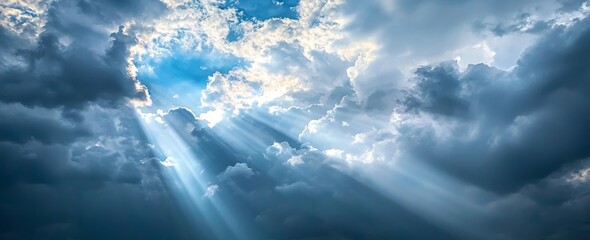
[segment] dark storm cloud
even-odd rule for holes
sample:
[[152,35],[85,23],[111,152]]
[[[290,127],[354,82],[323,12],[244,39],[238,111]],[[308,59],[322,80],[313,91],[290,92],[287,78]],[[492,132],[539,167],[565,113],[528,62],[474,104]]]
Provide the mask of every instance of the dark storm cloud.
[[[452,61],[416,69],[412,89],[401,89],[392,82],[377,82],[365,101],[357,101],[353,86],[346,82],[325,97],[297,93],[311,102],[320,100],[327,106],[313,106],[309,111],[293,108],[286,119],[252,110],[228,118],[211,129],[186,108],[171,109],[162,118],[190,147],[208,173],[215,177],[208,183],[219,187],[213,198],[224,197],[230,204],[231,219],[260,233],[262,239],[455,239],[459,237],[430,219],[383,195],[370,186],[337,169],[344,168],[342,159],[329,158],[320,150],[293,138],[309,120],[321,118],[331,106],[334,119],[349,120],[351,116],[368,115],[375,121],[388,120],[395,109],[416,118],[425,117],[447,126],[448,138],[441,138],[426,124],[403,124],[397,133],[378,131],[371,136],[371,142],[394,140],[410,153],[406,161],[418,159],[468,183],[494,193],[486,209],[494,214],[485,226],[495,230],[490,239],[531,239],[548,238],[581,239],[589,234],[585,214],[589,209],[587,176],[588,161],[578,161],[590,157],[590,96],[590,19],[569,28],[554,29],[523,56],[514,70],[507,72],[482,64],[469,66],[464,72]],[[0,60],[0,89],[0,239],[210,239],[203,216],[180,207],[174,191],[184,191],[176,182],[162,180],[162,159],[158,159],[135,116],[135,110],[125,104],[131,98],[145,98],[125,70],[127,57],[134,38],[117,27],[128,20],[148,20],[163,11],[163,4],[157,1],[60,1],[51,5],[45,30],[38,41],[30,45],[0,27]],[[417,13],[408,26],[387,20],[392,16],[366,2],[361,10],[372,15],[367,21],[386,21],[397,30],[383,34],[400,36],[399,42],[388,42],[386,47],[400,43],[426,45],[441,40],[430,36],[397,33],[433,30],[438,35],[449,24],[462,21],[462,11],[444,12],[447,17],[432,26]],[[495,11],[517,8],[524,2],[502,1],[493,4],[462,0],[431,3],[424,1],[399,1],[399,9],[411,14],[447,7],[476,10],[467,14],[476,17],[492,4]],[[352,118],[350,126],[366,126],[371,124]],[[339,132],[350,131],[340,121],[335,121]],[[453,27],[443,40],[452,43]],[[565,1],[564,12],[569,4],[579,6],[580,1]],[[348,79],[334,68],[336,79]],[[381,149],[383,155],[391,157],[390,149]],[[326,66],[337,60],[325,59]],[[502,31],[515,31],[514,26]]]
[[[590,146],[587,137],[590,130],[586,123],[590,121],[590,100],[588,96],[590,89],[590,21],[586,19],[569,29],[559,28],[550,33],[520,59],[516,68],[511,72],[504,72],[485,65],[472,65],[464,72],[459,74],[456,66],[445,64],[417,69],[416,93],[407,98],[406,106],[409,110],[418,109],[424,113],[432,113],[435,120],[448,121],[437,116],[452,116],[450,121],[459,125],[451,131],[449,139],[438,139],[427,130],[419,128],[408,128],[404,134],[422,136],[405,143],[409,149],[414,149],[416,155],[466,180],[494,191],[505,192],[517,190],[525,184],[545,177],[565,164],[590,157]],[[468,137],[468,133],[474,131],[475,137]]]
[[174,205],[174,201],[168,196],[159,192],[149,193],[147,188],[140,188],[135,185],[109,185],[98,188],[73,189],[66,187],[49,187],[42,185],[18,185],[20,186],[3,190],[2,209],[3,220],[0,229],[0,238],[5,239],[68,239],[72,238],[89,239],[194,239],[191,230],[195,226],[187,226],[182,215]]
[[432,67],[421,67],[415,71],[416,77],[416,94],[409,97],[405,100],[408,112],[414,109],[419,109],[433,113],[450,116],[460,116],[465,115],[468,110],[468,106],[467,102],[459,96],[461,90],[461,84],[458,78],[459,73],[457,64],[453,62],[448,62]]
[[[78,108],[92,102],[116,103],[120,100],[127,98],[146,99],[145,92],[136,89],[134,80],[127,73],[127,58],[129,54],[129,47],[134,43],[134,39],[124,34],[121,27],[118,32],[110,32],[130,19],[152,18],[164,10],[163,4],[158,1],[149,1],[140,3],[135,1],[59,1],[51,4],[44,29],[35,46],[31,48],[26,48],[18,42],[27,41],[11,35],[0,43],[0,47],[8,50],[1,52],[2,58],[22,62],[21,66],[4,69],[0,72],[0,100],[4,102],[17,103],[30,106]],[[0,34],[8,35],[5,29],[1,29]]]
[[126,58],[128,54],[128,45],[133,42],[129,37],[125,36],[120,28],[119,33],[114,33],[112,46],[104,55],[96,54],[88,49],[76,47],[71,48],[63,46],[59,41],[58,36],[54,34],[44,34],[40,37],[38,48],[31,50],[21,50],[18,55],[24,59],[27,66],[21,69],[14,68],[0,73],[0,100],[10,103],[20,103],[27,106],[59,107],[78,108],[88,103],[98,101],[115,102],[126,97],[130,98],[138,96],[144,98],[135,88],[135,82],[126,73]]
[[0,54],[0,60],[2,60],[0,63],[0,72],[6,71],[11,65],[15,62],[12,55],[18,50],[18,48],[22,47],[23,45],[19,38],[11,32],[4,28],[5,27],[0,26],[0,50],[3,54]]
[[[22,129],[17,137],[10,135],[4,136],[0,144],[0,194],[4,197],[0,199],[2,222],[0,229],[0,239],[66,239],[71,238],[94,239],[122,239],[126,238],[149,239],[193,239],[196,235],[196,227],[185,225],[190,223],[167,190],[167,183],[160,180],[161,164],[155,159],[139,126],[134,117],[133,109],[103,109],[95,106],[80,113],[84,120],[75,123],[85,127],[85,134],[68,134],[67,121],[57,122],[66,125],[64,132],[53,132],[60,130],[60,126],[53,126],[51,120],[35,122],[27,120],[17,122]],[[5,132],[10,125],[3,124],[0,128],[0,132]],[[52,115],[59,119],[60,114],[56,113]],[[28,133],[32,138],[23,138]],[[48,115],[47,111],[37,111]],[[40,136],[49,136],[47,140]],[[14,120],[10,118],[4,121]]]
[[568,165],[535,184],[529,185],[517,193],[508,196],[490,205],[490,211],[495,212],[495,216],[488,224],[497,229],[493,237],[497,239],[586,239],[589,233],[588,224],[586,213],[590,210],[588,172],[588,159]]
[[[2,58],[7,60],[0,71],[0,105],[1,111],[0,140],[3,145],[3,156],[10,156],[3,159],[3,165],[17,172],[24,171],[29,167],[50,173],[59,172],[63,169],[71,168],[69,160],[78,158],[75,148],[83,148],[99,141],[98,136],[109,137],[100,126],[113,125],[112,119],[131,110],[125,107],[120,110],[103,110],[99,105],[87,110],[83,108],[95,104],[112,107],[122,104],[126,98],[141,97],[135,89],[135,82],[127,74],[125,69],[129,45],[133,43],[133,39],[124,34],[121,29],[115,33],[88,30],[109,26],[114,28],[118,26],[114,21],[132,18],[135,9],[122,1],[94,3],[82,1],[62,1],[53,3],[48,11],[48,20],[37,42],[32,45],[0,26]],[[23,176],[47,176],[53,174],[38,174],[28,173]],[[92,41],[81,40],[82,35],[96,38]],[[102,44],[107,48],[98,50],[93,48]],[[93,118],[95,113],[101,118],[110,119],[106,122],[101,119]],[[88,23],[87,19],[108,20]],[[73,33],[85,30],[90,31],[80,35]],[[78,19],[70,18],[74,14],[80,14]],[[107,158],[112,157],[112,153],[101,157]],[[103,14],[102,18],[95,17]]]
[[69,123],[63,120],[59,114],[50,110],[24,108],[18,105],[0,105],[0,134],[0,141],[6,141],[18,143],[25,143],[34,140],[47,144],[60,143],[69,143],[80,137],[87,136],[91,133],[82,126]]
[[155,159],[135,117],[135,110],[127,106],[129,98],[144,99],[146,94],[135,89],[135,80],[128,75],[126,70],[129,48],[135,40],[118,27],[128,21],[154,18],[165,9],[160,1],[59,1],[52,3],[47,13],[47,21],[38,40],[31,43],[0,26],[0,177],[0,239],[195,239],[196,228],[187,226],[186,216],[177,207],[160,178],[160,163]]
[[454,239],[452,235],[439,228],[408,210],[358,182],[348,176],[329,167],[323,167],[313,164],[301,171],[308,171],[307,179],[280,184],[271,191],[258,193],[255,198],[270,203],[264,205],[260,204],[256,221],[261,230],[272,238],[283,239],[386,239],[393,238],[416,239],[434,238],[441,239]]
[[[111,120],[132,110],[127,107],[122,107],[117,110],[106,110],[101,107],[111,107],[124,106],[125,100],[132,98],[145,98],[145,94],[136,90],[134,81],[125,70],[129,53],[128,47],[135,42],[132,38],[124,34],[121,27],[117,32],[99,31],[95,29],[114,29],[124,20],[156,13],[147,9],[154,9],[153,4],[158,2],[137,5],[132,1],[104,1],[100,2],[80,1],[61,1],[52,3],[48,11],[48,20],[37,42],[31,46],[23,39],[0,26],[0,33],[4,37],[0,41],[1,55],[3,59],[8,59],[0,70],[0,102],[1,113],[0,140],[4,144],[14,144],[12,157],[4,159],[5,164],[23,164],[18,155],[34,156],[35,146],[41,148],[56,148],[58,162],[54,164],[47,160],[47,165],[59,167],[71,157],[76,159],[76,153],[62,154],[71,151],[76,147],[109,135],[111,129],[102,129],[98,127],[115,123],[95,118],[84,119],[84,117],[97,117],[92,114]],[[50,160],[52,154],[40,154],[34,158],[41,158],[45,155]],[[87,42],[87,37],[94,39]],[[70,16],[79,15],[77,19]],[[89,110],[84,108],[93,105]],[[107,47],[100,49],[101,45]]]

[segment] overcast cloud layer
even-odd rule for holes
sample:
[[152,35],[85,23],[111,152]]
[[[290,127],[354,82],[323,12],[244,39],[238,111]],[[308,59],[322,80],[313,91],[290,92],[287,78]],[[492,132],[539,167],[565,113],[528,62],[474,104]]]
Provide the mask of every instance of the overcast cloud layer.
[[583,0],[524,0],[520,1],[436,0],[271,0],[143,0],[48,0],[44,1],[8,0],[0,4],[0,239],[587,239],[590,234],[590,16],[590,2]]

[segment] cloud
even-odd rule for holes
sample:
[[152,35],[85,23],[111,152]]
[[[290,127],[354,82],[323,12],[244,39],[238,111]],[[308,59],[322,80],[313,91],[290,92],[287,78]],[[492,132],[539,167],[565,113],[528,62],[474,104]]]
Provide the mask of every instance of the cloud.
[[[54,1],[10,1],[1,4],[0,25],[0,60],[0,139],[1,171],[0,193],[6,197],[1,200],[3,218],[13,220],[0,228],[0,239],[50,239],[81,238],[90,239],[131,237],[144,239],[161,238],[164,231],[181,238],[183,234],[195,235],[182,230],[172,234],[172,229],[185,224],[173,198],[162,188],[164,184],[159,177],[160,168],[152,162],[154,157],[129,105],[129,99],[146,100],[147,94],[137,80],[130,75],[127,70],[130,48],[136,40],[118,26],[140,17],[152,17],[158,1],[137,4],[133,1]],[[134,206],[111,211],[113,206]],[[108,226],[108,231],[98,230],[99,225]],[[124,212],[126,220],[114,212]],[[138,233],[137,228],[151,229]],[[165,222],[159,219],[173,218]]]
[[0,7],[1,11],[0,18],[0,25],[9,30],[19,35],[23,35],[30,39],[36,38],[40,32],[44,29],[42,28],[45,23],[45,14],[53,0],[32,1],[28,1],[6,0]]
[[[588,152],[589,92],[590,21],[584,1],[377,1],[268,1],[268,9],[252,9],[254,2],[192,1],[9,1],[0,7],[0,150],[1,217],[14,220],[0,227],[1,239],[121,239],[186,239],[243,236],[254,239],[458,239],[497,239],[582,238],[587,235],[584,213],[588,211]],[[169,101],[160,95],[153,108],[139,105],[150,101],[148,90],[161,91],[141,74],[181,52],[189,57],[204,56],[221,65],[210,73],[191,101]],[[171,145],[180,158],[170,158],[162,148]],[[154,135],[146,125],[149,120],[152,128],[167,134]],[[186,91],[168,95],[182,100]],[[199,63],[194,69],[212,68]],[[233,230],[225,235],[214,234]]]
[[291,148],[291,147],[288,142],[284,142],[278,143],[276,142],[272,144],[274,145],[269,146],[266,150],[266,154],[271,160],[273,159],[277,159],[281,161],[285,161],[291,158],[296,150],[297,149]]
[[[44,23],[39,23],[43,28],[39,30],[38,37],[30,40],[30,44],[21,44],[29,42],[26,36],[12,35],[13,39],[2,53],[2,59],[10,59],[5,63],[11,64],[3,67],[0,72],[2,96],[1,100],[8,103],[21,103],[28,106],[80,108],[88,103],[97,102],[112,104],[129,99],[146,101],[148,97],[146,89],[127,72],[131,46],[135,44],[134,37],[127,35],[119,26],[130,19],[156,16],[164,8],[155,1],[150,1],[144,4],[137,4],[131,1],[103,2],[98,3],[83,1],[70,2],[64,1],[52,2],[43,0],[37,7],[25,6],[33,3],[13,3],[9,2],[7,6],[24,11],[32,11],[32,15],[44,19]],[[5,29],[18,33],[24,26],[1,25],[1,31],[8,34]]]
[[[588,90],[585,82],[586,68],[581,66],[587,43],[588,19],[568,29],[560,28],[543,38],[520,59],[517,67],[511,72],[506,72],[483,65],[472,65],[460,74],[457,67],[446,67],[447,63],[432,67],[418,69],[416,73],[421,78],[415,86],[416,94],[410,94],[405,103],[406,111],[417,109],[422,113],[428,113],[432,118],[401,125],[406,131],[403,135],[420,137],[401,141],[407,149],[415,149],[419,156],[453,173],[490,189],[502,191],[513,190],[529,182],[546,176],[565,164],[588,157],[583,134],[585,127],[578,124],[589,116],[586,110],[584,92]],[[445,135],[436,134],[434,121],[443,122]],[[555,144],[552,139],[559,139],[560,144]],[[565,44],[554,44],[561,41]]]
[[[262,106],[269,104],[287,106],[295,104],[305,108],[315,103],[309,100],[320,98],[327,98],[326,94],[346,83],[349,77],[346,70],[352,72],[362,70],[370,59],[370,51],[374,50],[374,45],[368,42],[356,43],[348,42],[341,32],[343,17],[337,14],[337,9],[344,3],[336,1],[326,3],[312,2],[300,4],[296,8],[299,18],[242,19],[238,9],[221,5],[216,1],[194,4],[181,1],[166,1],[168,7],[175,10],[169,12],[148,27],[154,29],[147,34],[138,34],[138,44],[133,51],[137,53],[135,65],[152,64],[145,59],[151,59],[157,64],[158,60],[171,54],[170,49],[181,49],[192,54],[199,54],[205,49],[211,49],[216,55],[242,59],[242,63],[226,72],[215,73],[209,76],[206,87],[202,92],[200,104],[204,107],[215,108],[216,111],[206,111],[203,116],[216,123],[215,116],[220,116],[220,110],[236,115],[239,111]],[[240,31],[239,39],[227,40],[232,31]],[[279,8],[288,9],[287,5]]]
[[214,196],[217,191],[218,191],[219,187],[218,185],[212,185],[208,186],[203,196],[203,197],[210,198]]
[[[173,226],[158,219],[171,217],[174,224],[184,224],[172,197],[162,190],[163,184],[159,177],[160,171],[159,166],[151,162],[152,155],[146,141],[135,133],[139,130],[131,114],[118,110],[96,108],[88,109],[80,113],[84,119],[82,123],[74,122],[73,128],[71,122],[60,120],[60,114],[48,110],[32,109],[16,110],[23,106],[13,106],[2,110],[2,114],[16,111],[15,116],[19,116],[19,111],[29,111],[38,115],[29,116],[23,115],[14,123],[2,124],[0,131],[4,134],[0,146],[0,153],[3,157],[0,166],[1,177],[0,192],[6,197],[1,200],[3,208],[2,216],[13,219],[10,224],[6,224],[0,227],[0,236],[7,239],[66,238],[70,237],[99,238],[119,238],[123,236],[132,236],[142,238],[158,238],[163,231],[172,231]],[[140,218],[144,220],[126,226],[132,228],[150,228],[149,233],[118,227],[124,224],[119,215],[103,209],[112,209],[115,205],[138,206],[121,208],[116,212],[124,212],[129,218]],[[109,232],[103,232],[97,229],[97,225],[109,226]],[[119,128],[113,120],[115,117],[119,119]],[[10,129],[17,126],[22,127],[20,131]],[[15,120],[9,116],[3,122]],[[82,129],[81,133],[75,129]],[[177,233],[182,236],[183,231]]]
[[0,121],[3,131],[0,132],[0,141],[6,141],[18,143],[25,143],[29,141],[38,141],[46,144],[63,143],[70,143],[82,137],[86,137],[90,135],[90,131],[82,126],[65,122],[59,112],[45,109],[32,109],[20,107],[19,105],[0,105]]
[[422,67],[416,70],[416,84],[415,89],[417,93],[408,97],[405,104],[407,111],[411,111],[415,109],[419,109],[423,111],[450,116],[460,116],[468,113],[468,103],[459,97],[461,90],[461,84],[458,78],[459,71],[456,62],[447,62],[434,67],[430,66],[426,67]]
[[132,40],[123,34],[122,29],[113,36],[112,48],[108,49],[105,55],[97,55],[86,49],[73,48],[69,49],[61,44],[56,35],[50,34],[41,36],[38,47],[30,51],[23,51],[19,56],[26,60],[27,67],[12,69],[0,73],[0,78],[4,79],[1,84],[2,94],[1,100],[8,103],[21,103],[28,106],[56,107],[63,106],[71,108],[78,108],[89,102],[97,102],[102,101],[107,103],[126,98],[132,98],[147,99],[146,93],[136,88],[136,82],[126,75],[126,58],[128,53],[127,46]]
[[238,178],[242,177],[244,178],[248,178],[252,177],[255,173],[251,168],[249,168],[247,163],[237,163],[233,166],[228,166],[224,172],[217,177],[223,180],[233,178]]
[[[220,123],[211,129],[205,127],[190,135],[198,139],[192,151],[200,158],[200,164],[217,167],[204,167],[209,173],[218,174],[217,181],[209,183],[203,194],[214,192],[214,199],[230,201],[233,219],[239,219],[241,226],[250,226],[255,233],[272,238],[328,238],[332,237],[349,238],[357,237],[376,238],[391,236],[399,236],[426,237],[433,233],[441,238],[451,238],[450,234],[430,224],[421,218],[388,200],[373,190],[331,167],[328,162],[337,160],[328,160],[324,154],[309,146],[301,146],[296,142],[282,142],[273,137],[272,132],[251,122],[256,120],[244,118],[232,118]],[[227,127],[234,136],[245,137],[247,133],[252,134],[252,140],[243,145],[244,139],[228,137],[219,138]],[[294,157],[299,157],[305,162],[294,167],[287,162]],[[386,224],[377,227],[366,220],[368,216]],[[357,206],[358,211],[344,211],[338,210],[347,206]],[[429,230],[422,232],[406,229],[410,226]],[[267,139],[268,145],[256,144],[257,139]],[[172,114],[179,116],[186,110],[178,109]],[[181,136],[185,128],[177,128]],[[232,175],[232,180],[228,181],[227,175]],[[238,157],[231,153],[241,153]],[[243,126],[236,129],[232,126]]]
[[[535,184],[529,186],[514,194],[490,204],[489,210],[498,213],[491,224],[498,229],[503,230],[493,237],[500,238],[514,237],[525,238],[556,238],[583,239],[586,233],[582,215],[589,207],[588,202],[588,193],[587,184],[569,181],[570,177],[580,174],[580,169],[584,169],[587,164],[587,160],[573,164],[569,164]],[[512,222],[506,225],[505,221]]]

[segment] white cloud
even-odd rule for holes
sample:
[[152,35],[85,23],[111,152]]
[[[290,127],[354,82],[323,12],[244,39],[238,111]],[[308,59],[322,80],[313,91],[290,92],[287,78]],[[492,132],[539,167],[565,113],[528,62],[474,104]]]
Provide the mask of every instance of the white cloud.
[[285,142],[277,143],[279,142],[274,142],[273,144],[266,149],[266,151],[265,155],[267,159],[272,160],[276,159],[280,161],[286,161],[293,157],[295,155],[296,149],[291,147],[289,143]]
[[343,155],[344,151],[340,149],[327,149],[325,152],[326,155],[330,157],[337,158],[343,158]]
[[4,0],[0,5],[0,25],[13,32],[20,35],[23,35],[31,40],[36,38],[42,31],[46,20],[46,16],[45,14],[50,5],[55,0]]
[[207,121],[209,127],[213,127],[214,126],[218,123],[222,121],[224,119],[225,113],[222,109],[215,109],[199,115],[199,119]]
[[[147,64],[147,59],[158,59],[171,54],[171,49],[179,48],[184,51],[197,53],[206,47],[211,49],[217,54],[228,55],[245,60],[248,64],[234,69],[226,74],[216,73],[209,77],[207,88],[203,91],[201,105],[223,110],[229,113],[238,114],[241,109],[257,107],[273,101],[290,105],[298,99],[292,95],[299,92],[315,92],[319,94],[325,94],[335,87],[343,84],[347,79],[335,79],[334,71],[344,76],[348,72],[362,71],[371,60],[371,53],[375,48],[374,44],[360,41],[350,42],[344,37],[343,30],[346,19],[338,10],[345,1],[301,1],[297,8],[300,19],[275,18],[262,21],[239,21],[235,8],[219,8],[220,1],[202,1],[195,3],[188,1],[170,1],[165,2],[172,11],[152,23],[144,23],[146,31],[140,32],[137,36],[139,44],[133,48],[137,64]],[[244,34],[236,41],[226,41],[231,28],[240,29]],[[339,59],[338,66],[331,58]]]
[[172,159],[174,158],[168,157],[163,161],[161,161],[161,164],[166,167],[172,167],[176,166],[176,164],[175,160]]
[[496,53],[488,46],[487,42],[483,41],[470,47],[463,48],[457,51],[457,55],[456,59],[461,69],[466,69],[469,64],[474,64],[483,63],[488,65],[492,65]]
[[209,198],[213,197],[218,190],[219,188],[219,186],[215,184],[211,185],[209,185],[206,190],[204,194],[203,195],[204,198]]
[[219,175],[219,178],[223,180],[228,179],[234,177],[241,176],[246,178],[250,178],[251,177],[255,174],[253,170],[249,168],[247,163],[237,163],[233,166],[228,166],[224,172]]
[[295,156],[293,156],[287,160],[287,163],[292,166],[294,166],[299,165],[304,163],[304,161],[303,161],[301,156],[297,155]]

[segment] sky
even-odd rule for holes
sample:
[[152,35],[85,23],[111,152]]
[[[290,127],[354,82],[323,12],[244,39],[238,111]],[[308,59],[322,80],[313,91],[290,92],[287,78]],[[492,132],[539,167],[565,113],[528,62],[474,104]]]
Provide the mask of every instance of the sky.
[[3,0],[0,7],[0,239],[380,239],[586,239],[590,234],[590,4],[587,0],[364,0]]

